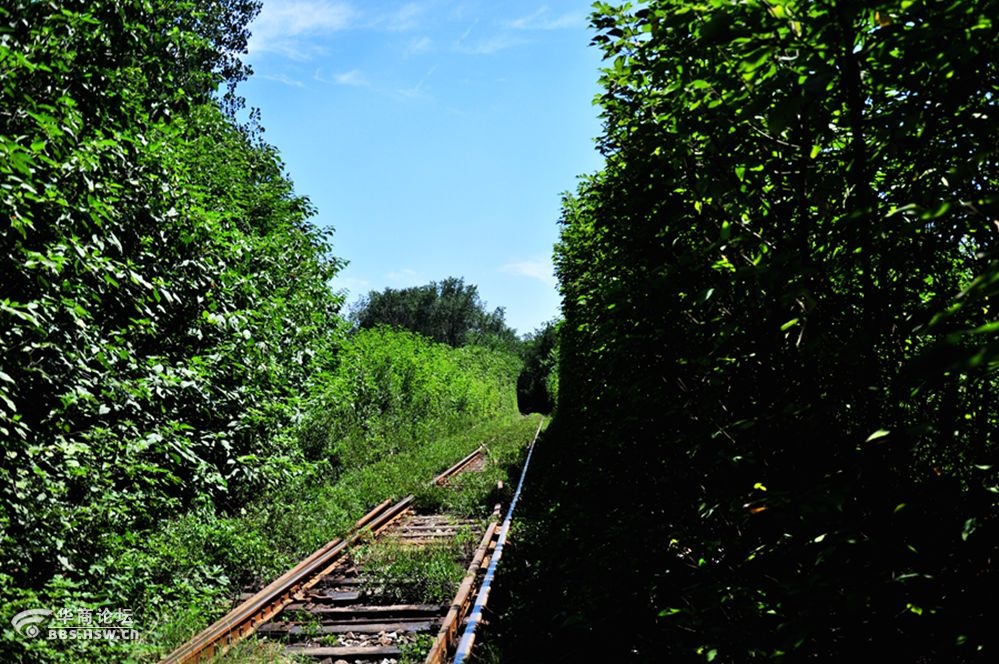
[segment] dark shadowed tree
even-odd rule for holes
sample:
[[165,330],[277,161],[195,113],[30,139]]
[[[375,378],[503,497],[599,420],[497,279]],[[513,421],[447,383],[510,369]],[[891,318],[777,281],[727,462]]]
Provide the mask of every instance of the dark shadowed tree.
[[999,274],[994,266],[999,175],[996,145],[999,91],[997,2],[888,2],[767,0],[662,1],[596,4],[594,41],[604,52],[601,149],[607,166],[566,199],[556,260],[565,318],[560,343],[560,396],[554,429],[558,443],[538,446],[533,507],[540,534],[517,615],[525,618],[503,661],[588,661],[597,648],[606,661],[685,662],[840,661],[871,654],[895,661],[955,662],[996,660],[994,562],[998,554],[995,311]]
[[522,413],[550,413],[555,405],[554,383],[552,373],[557,367],[558,324],[556,321],[549,321],[533,332],[525,336],[521,350],[524,368],[518,379],[518,405]]

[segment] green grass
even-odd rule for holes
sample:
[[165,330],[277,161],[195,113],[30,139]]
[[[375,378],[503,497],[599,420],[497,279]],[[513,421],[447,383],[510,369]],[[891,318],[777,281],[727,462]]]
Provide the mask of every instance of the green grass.
[[421,633],[416,635],[412,642],[403,644],[400,647],[402,654],[399,660],[400,664],[420,664],[424,662],[432,646],[435,636]]
[[363,570],[362,587],[366,592],[375,593],[387,603],[429,603],[442,604],[453,598],[464,575],[463,559],[465,552],[459,542],[452,541],[420,547],[407,546],[392,540],[380,540],[367,545],[355,556]]

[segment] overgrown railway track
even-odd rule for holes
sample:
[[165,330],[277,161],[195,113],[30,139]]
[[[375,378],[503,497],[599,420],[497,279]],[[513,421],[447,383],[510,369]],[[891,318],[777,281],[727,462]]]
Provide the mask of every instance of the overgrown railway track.
[[[286,653],[330,662],[379,663],[408,658],[430,646],[424,664],[443,664],[451,659],[485,573],[490,567],[500,534],[499,504],[488,519],[472,519],[418,510],[413,494],[394,503],[387,499],[359,520],[344,537],[331,541],[265,587],[245,599],[239,606],[169,655],[163,662],[173,664],[208,662],[252,634],[284,643]],[[437,548],[460,560],[465,572],[454,598],[447,602],[401,602],[366,566],[364,552],[374,546],[390,547],[400,551]],[[488,460],[482,446],[434,478],[434,484],[445,487],[459,474],[483,469]]]

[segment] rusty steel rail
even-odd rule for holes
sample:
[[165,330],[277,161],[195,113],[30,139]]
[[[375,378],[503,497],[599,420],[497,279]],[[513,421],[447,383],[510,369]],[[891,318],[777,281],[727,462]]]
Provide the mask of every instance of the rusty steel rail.
[[[345,537],[332,540],[252,596],[162,660],[162,664],[188,664],[206,661],[223,654],[238,642],[250,635],[259,627],[277,615],[301,593],[314,585],[344,558],[349,548],[368,533],[378,534],[409,510],[415,498],[410,495],[393,505],[387,499],[356,522]],[[482,454],[484,448],[480,447],[435,478],[434,484],[445,484],[448,478],[460,472]]]
[[481,446],[475,450],[451,467],[444,471],[434,479],[434,484],[441,486],[447,483],[449,478],[459,473],[463,470],[478,458],[484,454],[485,446]]

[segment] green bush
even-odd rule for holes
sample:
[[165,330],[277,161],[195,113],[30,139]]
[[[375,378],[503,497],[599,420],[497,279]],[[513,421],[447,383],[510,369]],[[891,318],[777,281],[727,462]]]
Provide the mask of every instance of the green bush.
[[405,451],[414,442],[435,434],[449,432],[472,423],[516,412],[516,381],[520,363],[516,356],[475,346],[456,348],[435,342],[411,332],[382,327],[358,332],[345,344],[340,356],[340,363],[322,392],[312,404],[301,430],[301,444],[307,458],[325,460],[347,468],[363,465],[381,456]]

